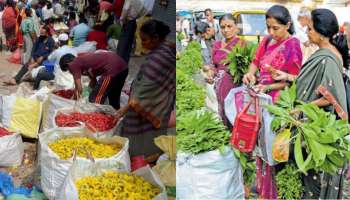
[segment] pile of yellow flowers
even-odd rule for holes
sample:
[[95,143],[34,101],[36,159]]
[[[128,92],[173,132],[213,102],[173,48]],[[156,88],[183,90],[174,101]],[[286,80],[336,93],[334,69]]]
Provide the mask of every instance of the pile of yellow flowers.
[[149,183],[142,178],[137,176],[125,173],[118,173],[110,171],[106,172],[100,176],[92,177],[85,177],[77,181],[76,184],[79,194],[79,200],[142,200],[151,200],[161,192],[160,188],[157,187]]
[[107,158],[115,155],[121,150],[122,146],[122,145],[117,143],[113,144],[105,144],[99,143],[96,141],[90,138],[86,137],[70,137],[68,138],[63,138],[56,141],[50,144],[49,143],[49,147],[60,157],[60,159],[66,160],[72,157],[74,150],[78,151],[77,152],[77,156],[82,157],[87,157],[87,151],[91,154],[93,158]]

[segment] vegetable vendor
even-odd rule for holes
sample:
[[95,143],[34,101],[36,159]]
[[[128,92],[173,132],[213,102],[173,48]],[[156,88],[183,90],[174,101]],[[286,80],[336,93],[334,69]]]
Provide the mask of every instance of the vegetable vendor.
[[[77,57],[71,54],[67,54],[63,56],[60,60],[59,64],[62,71],[69,71],[73,76],[75,84],[75,93],[78,98],[82,93],[83,89],[81,81],[81,76],[85,75],[89,76],[90,80],[90,84],[89,85],[92,89],[89,98],[89,102],[100,104],[104,103],[108,96],[109,104],[116,109],[120,109],[120,97],[122,88],[125,82],[126,78],[128,74],[128,70],[126,62],[119,56],[113,52],[105,51],[103,52],[88,53]],[[97,76],[101,76],[101,78],[97,81]]]
[[121,136],[129,138],[130,143],[130,147],[129,151],[131,156],[145,155],[146,157],[159,154],[161,151],[154,143],[154,138],[167,133],[168,122],[175,103],[175,76],[176,54],[176,48],[175,44],[169,43],[165,40],[170,31],[169,27],[162,22],[157,20],[151,20],[144,23],[140,30],[140,36],[142,40],[142,44],[144,48],[151,50],[151,52],[148,56],[146,61],[141,65],[140,70],[132,84],[131,92],[128,105],[122,108],[118,112],[120,117],[126,115],[121,122]]

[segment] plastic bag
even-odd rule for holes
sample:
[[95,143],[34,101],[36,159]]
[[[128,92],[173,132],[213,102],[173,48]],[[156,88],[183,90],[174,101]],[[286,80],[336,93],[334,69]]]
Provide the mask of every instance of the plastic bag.
[[242,171],[240,161],[235,157],[231,147],[225,147],[222,153],[218,150],[208,152],[195,155],[179,152],[177,153],[176,164],[176,198],[186,200],[197,200],[208,199],[212,200],[233,199],[244,199],[244,188]]
[[17,97],[13,95],[11,96],[7,96],[3,97],[2,114],[3,114],[2,118],[2,122],[4,126],[9,127],[10,130],[14,132],[18,132],[27,137],[32,138],[37,138],[38,133],[41,120],[42,109],[42,105],[39,101],[21,97]]
[[[78,158],[73,164],[69,171],[61,190],[57,199],[60,200],[79,200],[79,195],[75,183],[78,180],[87,176],[96,176],[101,175],[104,171],[126,172],[118,163],[112,162],[97,163],[89,162],[80,162]],[[135,171],[132,173],[143,178],[150,183],[159,187],[163,191],[152,200],[167,200],[166,190],[164,186],[157,175],[152,171],[150,167],[146,166]]]
[[45,131],[47,130],[55,127],[54,118],[54,117],[56,110],[63,108],[71,108],[74,106],[75,102],[74,100],[70,100],[56,95],[51,93],[52,94],[49,94],[47,99],[46,100],[43,105],[43,116],[42,125],[41,129]]
[[218,102],[216,94],[214,87],[214,84],[210,84],[206,83],[206,97],[205,101],[206,105],[209,109],[217,114],[218,114]]
[[98,44],[94,41],[90,42],[85,42],[77,47],[75,47],[75,49],[77,53],[78,54],[82,53],[95,52],[96,50],[96,44]]
[[21,61],[22,53],[20,48],[16,49],[13,53],[7,60],[11,63],[17,64],[21,64]]
[[164,184],[164,185],[169,186],[176,186],[176,137],[174,136],[160,136],[154,139],[156,145],[164,152],[168,155],[168,159],[157,162],[157,165],[153,167],[153,170],[159,174],[160,178]]
[[6,167],[17,166],[21,165],[23,159],[24,149],[22,138],[19,133],[14,134],[0,137],[0,166],[2,167]]
[[289,157],[289,152],[291,132],[290,128],[287,128],[282,131],[283,132],[278,133],[274,140],[272,148],[272,151],[273,159],[279,162],[287,162]]
[[[115,155],[111,157],[107,158],[95,158],[95,161],[98,165],[99,163],[112,162],[116,163],[118,162],[125,166],[126,170],[130,172],[130,159],[128,151],[129,145],[129,139],[116,136],[109,138],[101,139],[85,134],[85,128],[79,127],[77,128],[57,128],[51,129],[39,135],[40,147],[40,157],[39,157],[41,169],[41,186],[46,196],[50,199],[56,199],[63,183],[68,173],[69,169],[73,163],[73,158],[66,160],[61,160],[58,155],[51,150],[48,145],[53,142],[63,137],[76,136],[89,137],[93,138],[102,143],[108,144],[113,143],[118,143],[123,144],[123,148]],[[80,163],[90,162],[91,161],[85,158],[77,157]]]

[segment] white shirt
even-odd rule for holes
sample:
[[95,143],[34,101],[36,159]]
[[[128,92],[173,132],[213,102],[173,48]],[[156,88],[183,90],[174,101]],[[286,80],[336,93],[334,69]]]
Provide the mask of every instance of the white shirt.
[[148,11],[145,7],[143,0],[125,0],[123,7],[121,16],[121,20],[134,20],[138,18],[142,17],[149,13],[149,9]]
[[70,46],[65,45],[55,50],[49,55],[48,60],[52,62],[55,62],[55,65],[58,66],[59,64],[59,62],[62,56],[71,53],[69,54],[74,54],[72,55],[77,56],[77,52],[74,47],[70,47]]
[[301,43],[302,44],[308,41],[309,41],[307,34],[307,28],[306,26],[304,27],[301,26],[299,22],[297,22],[295,26],[296,32],[295,37],[299,39]]
[[54,13],[54,12],[53,8],[49,9],[48,10],[46,5],[45,7],[42,8],[42,12],[44,20],[46,20],[54,16],[55,16]]

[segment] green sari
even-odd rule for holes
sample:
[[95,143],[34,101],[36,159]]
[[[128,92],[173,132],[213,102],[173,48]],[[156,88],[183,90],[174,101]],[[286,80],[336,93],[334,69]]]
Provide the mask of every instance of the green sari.
[[[339,58],[334,53],[327,49],[319,49],[309,58],[303,66],[301,71],[296,81],[297,91],[297,98],[302,101],[307,102],[311,102],[323,96],[317,92],[318,87],[321,85],[325,87],[335,98],[342,108],[347,113],[346,94],[342,76],[342,64]],[[344,179],[345,168],[338,170],[336,175],[332,175],[325,173],[319,173],[312,170],[308,170],[308,175],[303,177],[305,191],[303,199],[341,199],[342,197],[343,177]],[[329,112],[335,113],[334,107],[331,104],[323,109]]]

